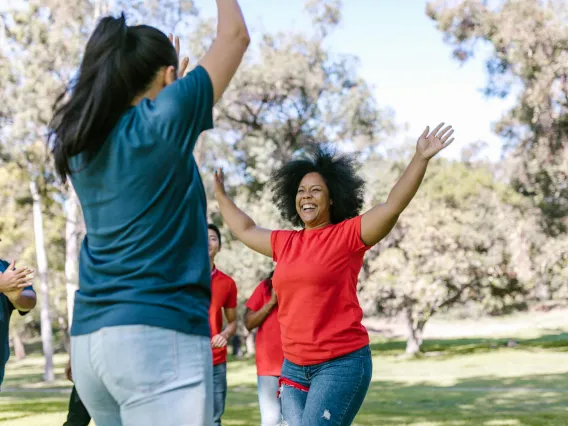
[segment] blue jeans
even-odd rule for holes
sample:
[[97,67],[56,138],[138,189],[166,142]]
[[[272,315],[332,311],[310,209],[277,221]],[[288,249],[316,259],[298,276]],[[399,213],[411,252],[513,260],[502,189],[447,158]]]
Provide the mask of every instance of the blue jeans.
[[227,367],[226,363],[224,363],[213,366],[213,380],[214,396],[213,419],[213,426],[221,426],[221,419],[225,409],[225,405],[227,390]]
[[288,426],[346,426],[351,425],[364,400],[370,384],[372,373],[372,363],[370,347],[366,347],[343,356],[320,364],[303,367],[284,360],[281,377],[310,390],[300,390],[293,386],[285,384],[281,385],[281,399],[284,424]]
[[213,415],[212,406],[213,398],[212,365],[210,340],[207,336],[190,335],[172,330],[142,325],[106,327],[93,333],[71,337],[73,379],[81,399],[97,425],[106,426],[211,426]]
[[277,396],[278,388],[278,376],[258,376],[258,394],[261,418],[261,426],[279,426],[281,423],[281,405],[280,400]]

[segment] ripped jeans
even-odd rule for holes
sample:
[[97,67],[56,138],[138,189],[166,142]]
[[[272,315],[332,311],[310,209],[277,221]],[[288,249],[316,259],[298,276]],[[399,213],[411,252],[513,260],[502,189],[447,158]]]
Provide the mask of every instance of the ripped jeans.
[[304,367],[285,360],[283,365],[281,378],[280,395],[282,406],[283,424],[287,426],[346,426],[351,425],[364,400],[370,384],[372,373],[372,363],[370,347],[366,346],[361,349],[323,363]]

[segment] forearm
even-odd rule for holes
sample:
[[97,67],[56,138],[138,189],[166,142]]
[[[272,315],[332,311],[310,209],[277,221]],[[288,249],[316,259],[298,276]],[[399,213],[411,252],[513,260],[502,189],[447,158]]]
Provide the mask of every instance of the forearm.
[[245,21],[240,7],[237,0],[217,0],[218,15],[217,38],[227,37],[232,39],[242,37],[248,40],[249,36]]
[[247,330],[251,331],[256,328],[260,326],[266,319],[270,313],[274,309],[274,305],[270,303],[266,303],[262,308],[257,311],[248,310],[245,320],[245,325]]
[[236,320],[227,324],[225,328],[221,333],[227,340],[234,335],[235,335],[237,328],[237,322]]
[[387,205],[389,210],[398,215],[401,214],[413,198],[418,190],[424,177],[428,163],[428,161],[416,153],[402,176],[390,192],[385,204]]
[[218,195],[217,199],[222,217],[236,238],[242,241],[242,237],[245,232],[250,229],[256,227],[256,223],[245,213],[240,209],[236,205],[227,195]]
[[36,299],[35,294],[30,294],[20,290],[21,291],[16,291],[5,294],[8,298],[14,307],[18,310],[24,312],[28,311],[34,308],[36,304]]

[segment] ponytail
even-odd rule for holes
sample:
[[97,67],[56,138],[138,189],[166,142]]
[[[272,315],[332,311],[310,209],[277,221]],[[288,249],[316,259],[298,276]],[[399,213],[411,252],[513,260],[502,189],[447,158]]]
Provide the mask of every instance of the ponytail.
[[172,65],[177,68],[177,55],[167,36],[155,28],[147,26],[127,27],[125,17],[122,13],[119,18],[105,17],[97,25],[87,44],[77,79],[71,83],[57,99],[54,106],[54,115],[49,126],[50,130],[48,139],[55,161],[56,172],[65,183],[67,175],[73,174],[70,164],[70,158],[82,154],[81,163],[85,166],[102,147],[119,120],[129,107],[135,97],[149,86],[160,68]]

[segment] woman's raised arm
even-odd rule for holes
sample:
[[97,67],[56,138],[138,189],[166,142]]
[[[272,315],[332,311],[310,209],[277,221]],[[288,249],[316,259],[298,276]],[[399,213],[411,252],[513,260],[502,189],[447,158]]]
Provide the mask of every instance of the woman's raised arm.
[[234,236],[250,248],[257,252],[272,258],[271,235],[271,230],[258,227],[252,219],[240,209],[236,205],[227,195],[225,189],[223,171],[220,169],[215,172],[214,179],[214,186],[215,196],[218,202],[221,214]]

